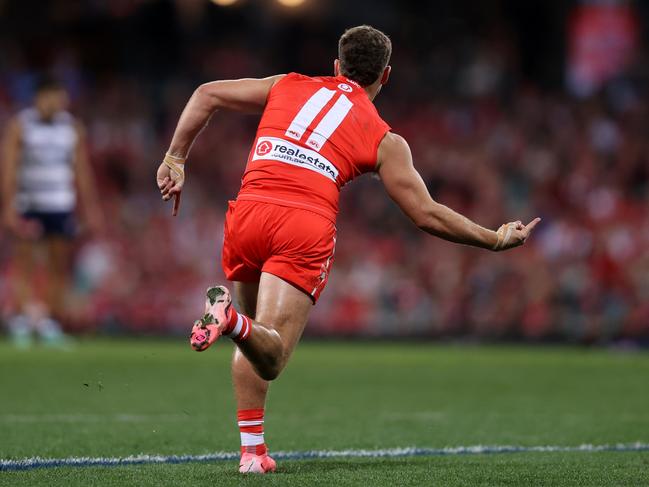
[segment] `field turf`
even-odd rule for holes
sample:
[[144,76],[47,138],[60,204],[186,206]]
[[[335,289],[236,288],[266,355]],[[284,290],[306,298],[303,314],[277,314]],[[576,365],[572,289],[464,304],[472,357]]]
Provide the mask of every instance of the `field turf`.
[[[272,451],[379,449],[406,447],[435,448],[478,445],[561,446],[649,443],[649,355],[645,352],[628,352],[600,349],[412,344],[303,343],[282,377],[273,385],[266,417],[266,436]],[[138,454],[193,455],[238,450],[238,438],[228,370],[231,343],[220,343],[203,354],[193,353],[183,340],[164,342],[144,338],[130,341],[81,341],[69,352],[37,348],[21,352],[0,341],[0,459],[96,457],[125,457]],[[649,486],[649,451],[603,452],[573,452],[534,452],[379,458],[339,458],[286,460],[279,462],[278,472],[271,476],[245,478],[236,473],[236,461],[220,461],[104,467],[62,467],[0,472],[0,485],[15,486],[57,485],[73,486],[164,485],[175,486],[230,485],[325,486],[333,485],[574,486]]]

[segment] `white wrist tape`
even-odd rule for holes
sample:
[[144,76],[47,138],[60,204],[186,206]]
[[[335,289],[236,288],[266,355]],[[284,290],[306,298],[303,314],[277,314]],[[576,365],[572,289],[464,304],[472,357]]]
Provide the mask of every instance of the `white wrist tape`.
[[497,233],[497,241],[492,250],[501,250],[507,247],[513,231],[516,225],[515,223],[508,223],[500,226],[496,233]]
[[177,178],[175,179],[181,182],[184,180],[184,165],[186,161],[186,158],[177,157],[170,154],[166,152],[163,162],[172,172],[176,174]]

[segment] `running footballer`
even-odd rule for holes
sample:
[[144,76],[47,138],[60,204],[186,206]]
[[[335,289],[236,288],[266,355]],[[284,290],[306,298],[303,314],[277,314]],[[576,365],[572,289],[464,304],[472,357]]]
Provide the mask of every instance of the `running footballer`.
[[203,352],[223,334],[236,343],[232,364],[232,372],[241,440],[240,472],[264,473],[275,470],[275,462],[268,454],[263,435],[264,410],[269,383],[281,373],[302,333],[311,310],[326,285],[333,261],[336,243],[336,221],[340,188],[363,173],[377,172],[390,197],[422,231],[450,241],[499,251],[521,246],[539,221],[538,217],[525,226],[519,221],[504,224],[496,231],[486,229],[432,199],[414,165],[408,144],[381,118],[372,102],[390,76],[391,41],[383,32],[365,25],[348,29],[339,40],[338,58],[334,63],[334,76],[311,77],[295,73],[264,78],[218,81],[201,85],[193,94],[182,113],[168,151],[156,174],[163,201],[174,199],[173,214],[177,214],[184,181],[184,166],[193,142],[217,109],[262,113],[236,201],[231,201],[226,215],[222,266],[228,280],[232,281],[239,305],[236,311],[227,288],[219,286],[208,288],[204,317],[194,323],[190,338],[191,348]]

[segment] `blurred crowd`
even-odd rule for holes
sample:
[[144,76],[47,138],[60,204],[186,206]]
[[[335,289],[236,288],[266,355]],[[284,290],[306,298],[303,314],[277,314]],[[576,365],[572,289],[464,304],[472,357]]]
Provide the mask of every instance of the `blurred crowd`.
[[[386,335],[516,337],[589,341],[649,337],[649,97],[646,52],[642,51],[627,71],[588,97],[571,96],[563,87],[522,75],[521,52],[508,30],[457,34],[462,42],[410,46],[404,33],[416,17],[403,17],[401,27],[385,25],[395,44],[392,80],[376,101],[385,120],[410,142],[415,161],[434,198],[492,229],[509,220],[543,218],[532,239],[522,248],[501,254],[454,245],[420,233],[388,198],[376,177],[366,175],[343,189],[335,260],[330,280],[306,330],[313,335]],[[118,69],[108,69],[94,58],[100,48],[62,43],[48,53],[50,69],[66,83],[72,95],[74,112],[86,125],[106,223],[102,233],[84,236],[77,244],[66,326],[70,330],[111,331],[185,331],[201,313],[205,287],[225,280],[219,265],[225,202],[235,198],[258,118],[218,112],[192,150],[180,216],[171,218],[171,208],[160,200],[153,177],[183,106],[198,83],[219,78],[268,75],[293,69],[312,74],[329,74],[338,30],[311,36],[291,57],[293,66],[277,53],[265,56],[268,46],[229,31],[223,38],[201,37],[199,28],[185,45],[175,46],[172,58],[155,54],[138,69],[133,67],[155,49],[146,39]],[[25,66],[23,47],[4,38],[0,88],[0,125],[27,100],[36,69]],[[0,238],[0,311],[10,309],[12,267],[10,238]],[[151,2],[135,2],[121,18],[134,23]],[[190,28],[178,21],[176,31]]]

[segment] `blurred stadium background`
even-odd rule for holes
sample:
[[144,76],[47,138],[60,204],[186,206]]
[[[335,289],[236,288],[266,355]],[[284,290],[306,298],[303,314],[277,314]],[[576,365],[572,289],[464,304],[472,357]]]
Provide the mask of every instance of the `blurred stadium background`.
[[[649,345],[649,3],[639,0],[453,0],[0,0],[0,128],[4,132],[12,115],[29,105],[41,74],[54,74],[71,94],[71,112],[85,123],[105,224],[101,233],[82,231],[74,243],[70,283],[60,321],[68,333],[84,337],[66,352],[38,347],[28,353],[0,339],[0,485],[152,485],[240,485],[235,466],[238,438],[228,369],[232,346],[224,342],[203,355],[191,352],[185,341],[189,325],[202,309],[205,287],[223,281],[219,255],[226,202],[236,195],[258,118],[218,113],[192,150],[180,216],[174,219],[155,187],[154,176],[183,106],[197,85],[206,81],[296,71],[317,75],[331,73],[338,36],[348,27],[367,22],[389,33],[394,45],[392,80],[376,100],[381,115],[412,145],[415,161],[435,198],[493,229],[508,220],[544,218],[526,247],[502,254],[461,247],[422,234],[402,216],[375,178],[364,176],[343,191],[333,274],[305,332],[315,340],[299,346],[289,367],[272,389],[266,424],[271,452],[290,451],[271,478],[244,480],[245,485],[426,485],[488,486],[499,485],[649,485],[649,387],[649,355],[634,347]],[[16,239],[0,226],[0,331],[16,313]],[[408,447],[443,449],[440,456],[317,459],[308,452],[369,451]],[[609,347],[483,345],[489,341],[615,344]],[[158,463],[105,468],[141,454],[172,456]],[[405,343],[335,340],[316,339],[350,337],[404,339]],[[33,288],[45,295],[44,265],[33,272]],[[227,461],[199,461],[213,452],[226,452]],[[431,339],[448,339],[481,344],[434,344]],[[139,336],[151,332],[174,340]]]
[[[378,109],[395,130],[410,141],[416,162],[435,198],[492,228],[512,219],[542,216],[544,221],[528,245],[511,253],[497,254],[451,245],[418,232],[389,200],[378,182],[366,176],[343,191],[336,260],[330,281],[306,331],[313,336],[415,336],[603,342],[625,339],[646,343],[649,336],[649,10],[647,2],[507,0],[435,2],[372,0],[339,1],[331,0],[110,0],[0,0],[0,127],[17,110],[29,104],[37,78],[43,71],[56,75],[71,93],[72,112],[85,122],[106,223],[105,233],[78,240],[63,325],[77,333],[136,333],[152,325],[160,334],[185,333],[201,306],[206,285],[223,281],[219,257],[225,202],[235,196],[257,122],[256,116],[217,115],[192,151],[182,213],[173,220],[154,186],[154,174],[184,103],[198,84],[215,79],[264,76],[292,70],[314,75],[331,73],[337,38],[345,28],[367,22],[389,33],[394,45],[392,80],[377,101]],[[0,233],[0,309],[5,320],[12,310],[12,276],[11,239]]]

